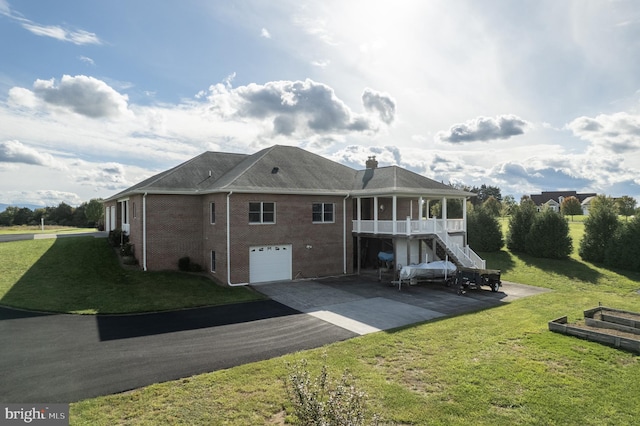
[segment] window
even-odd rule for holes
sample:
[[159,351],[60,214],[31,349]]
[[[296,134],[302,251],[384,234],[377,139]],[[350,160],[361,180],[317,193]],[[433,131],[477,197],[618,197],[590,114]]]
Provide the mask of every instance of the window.
[[136,219],[137,217],[136,204],[134,201],[132,204],[132,210],[133,218]]
[[249,223],[275,223],[275,203],[271,202],[249,202]]
[[215,203],[211,202],[213,203],[210,203],[210,222],[211,224],[215,224]]
[[211,251],[211,272],[216,272],[216,255],[215,251]]
[[314,203],[312,209],[312,221],[315,223],[334,223],[334,203]]

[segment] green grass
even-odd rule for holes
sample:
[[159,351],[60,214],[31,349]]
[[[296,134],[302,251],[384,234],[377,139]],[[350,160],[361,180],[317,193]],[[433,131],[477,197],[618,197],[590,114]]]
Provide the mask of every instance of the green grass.
[[[551,261],[503,252],[481,254],[488,259],[488,267],[502,269],[504,280],[550,288],[554,291],[518,300],[496,308],[360,337],[313,350],[147,387],[123,394],[95,398],[71,404],[71,424],[90,425],[132,424],[139,425],[176,424],[254,425],[279,423],[284,417],[287,404],[281,379],[286,374],[285,362],[305,358],[317,373],[326,352],[331,376],[338,377],[346,367],[357,378],[359,387],[367,391],[372,411],[378,412],[386,424],[462,425],[634,425],[640,417],[640,356],[579,339],[549,332],[546,324],[550,320],[567,314],[571,322],[582,317],[582,311],[599,304],[640,312],[640,274],[606,269],[580,260],[576,255],[566,261]],[[582,232],[582,225],[571,224],[571,232],[577,245]]]
[[232,303],[260,299],[261,295],[246,288],[232,288],[218,285],[204,276],[172,272],[148,272],[121,269],[117,256],[106,240],[89,237],[34,240],[0,243],[0,305],[51,312],[86,313],[123,313],[168,310],[200,306]]

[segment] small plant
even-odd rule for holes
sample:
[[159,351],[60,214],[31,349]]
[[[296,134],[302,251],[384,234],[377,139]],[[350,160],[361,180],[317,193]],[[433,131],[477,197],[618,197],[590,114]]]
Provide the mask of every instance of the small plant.
[[190,257],[186,256],[181,258],[178,261],[178,267],[180,271],[187,272],[200,272],[204,269],[197,263],[191,262],[191,261]]
[[335,382],[329,378],[327,369],[325,353],[323,357],[323,365],[319,375],[313,378],[309,372],[307,361],[303,359],[293,364],[286,363],[288,374],[284,381],[287,396],[293,407],[295,417],[294,424],[309,426],[318,425],[355,426],[368,424],[377,425],[379,420],[377,415],[369,416],[366,407],[366,394],[356,388],[353,376],[345,369],[339,381]]
[[121,246],[120,252],[123,257],[129,256],[133,256],[134,254],[134,245],[129,242],[127,242]]

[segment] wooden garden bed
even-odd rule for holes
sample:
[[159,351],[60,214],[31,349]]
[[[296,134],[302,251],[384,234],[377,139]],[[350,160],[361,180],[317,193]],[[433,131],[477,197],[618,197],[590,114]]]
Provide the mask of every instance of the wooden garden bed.
[[640,354],[640,314],[632,312],[619,310],[605,307],[598,307],[584,311],[585,320],[572,324],[568,324],[566,316],[548,322],[549,330],[560,333],[573,336],[619,348]]

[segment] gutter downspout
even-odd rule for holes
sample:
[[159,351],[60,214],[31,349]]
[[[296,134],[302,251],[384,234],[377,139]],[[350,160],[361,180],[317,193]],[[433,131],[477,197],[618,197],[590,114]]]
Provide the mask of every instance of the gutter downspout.
[[226,232],[227,236],[226,240],[227,262],[227,284],[230,286],[241,286],[248,285],[248,282],[242,283],[231,283],[231,270],[230,263],[231,259],[230,248],[230,197],[233,193],[233,190],[227,194],[226,213]]
[[147,191],[143,195],[143,232],[143,236],[142,234],[143,239],[142,244],[143,242],[143,270],[147,272],[147,231],[146,224],[147,226],[146,215],[146,203]]
[[348,193],[343,200],[343,274],[346,275],[347,273],[347,228],[346,201],[349,197]]

